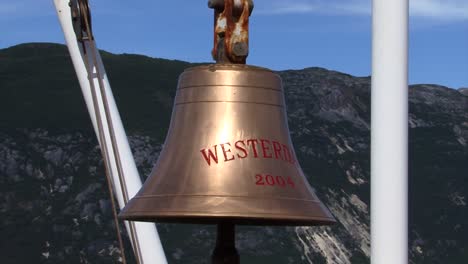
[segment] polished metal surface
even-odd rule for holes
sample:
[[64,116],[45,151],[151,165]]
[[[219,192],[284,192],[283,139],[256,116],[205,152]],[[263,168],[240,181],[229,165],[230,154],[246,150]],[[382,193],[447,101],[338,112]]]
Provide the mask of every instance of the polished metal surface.
[[267,225],[308,225],[331,224],[336,221],[325,206],[320,202],[307,181],[296,158],[289,134],[282,86],[280,77],[267,69],[244,65],[222,64],[215,64],[188,69],[180,77],[169,132],[156,166],[140,191],[121,212],[120,217],[129,220],[146,221],[202,223],[218,223],[226,221],[236,224]]

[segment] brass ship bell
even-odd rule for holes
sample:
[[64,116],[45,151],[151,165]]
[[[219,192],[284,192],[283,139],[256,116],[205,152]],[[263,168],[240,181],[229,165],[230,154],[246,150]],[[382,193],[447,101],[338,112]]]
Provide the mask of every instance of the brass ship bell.
[[306,180],[298,162],[290,139],[286,116],[284,96],[280,77],[267,69],[235,64],[216,64],[208,66],[200,66],[186,70],[180,77],[170,126],[164,146],[156,165],[140,192],[130,201],[121,214],[126,220],[208,223],[216,223],[227,220],[240,224],[267,225],[313,225],[333,222],[333,218],[316,196]]
[[[247,47],[245,38],[242,43],[228,43],[237,41],[233,35],[217,33],[213,57],[219,63],[187,69],[180,75],[169,131],[160,156],[152,172],[137,195],[129,202],[120,214],[121,218],[134,221],[169,222],[219,224],[219,232],[234,232],[232,226],[236,224],[255,225],[316,225],[333,224],[335,220],[328,210],[319,200],[307,181],[299,164],[289,135],[282,84],[280,77],[268,69],[244,65],[246,55],[238,52]],[[229,31],[230,26],[245,22],[252,8],[251,1],[241,1],[243,6],[236,7],[233,0],[220,1],[210,1],[218,21],[233,14],[232,9],[244,10],[236,17],[230,18],[224,31]],[[222,244],[223,238],[218,237],[218,244]],[[219,2],[225,5],[217,8]],[[239,263],[235,261],[218,263]],[[216,23],[214,31],[219,31]]]

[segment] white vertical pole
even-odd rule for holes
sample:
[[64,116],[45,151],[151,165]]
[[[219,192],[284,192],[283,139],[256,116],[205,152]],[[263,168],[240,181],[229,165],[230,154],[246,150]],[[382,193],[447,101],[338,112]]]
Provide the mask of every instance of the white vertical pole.
[[[97,126],[96,113],[94,108],[90,85],[87,70],[83,59],[86,55],[83,52],[81,45],[76,38],[71,19],[71,11],[67,0],[54,0],[54,2],[59,20],[63,30],[66,42],[81,88],[96,134],[99,134]],[[125,178],[125,183],[129,197],[133,197],[141,188],[142,184],[127,138],[112,92],[102,61],[97,53],[98,61],[96,67],[98,66],[103,76],[103,81],[115,134]],[[137,245],[133,244],[134,250],[138,250],[141,254],[141,264],[148,264],[152,263],[163,264],[167,263],[155,224],[151,223],[135,222],[135,236]],[[123,196],[123,191],[120,187],[120,179],[117,177],[118,173],[114,154],[109,150],[110,162],[110,167],[113,177],[113,187],[120,209],[126,205]],[[103,106],[103,102],[100,99],[99,103],[104,131],[109,131]],[[107,132],[105,139],[106,142],[99,142],[99,144],[106,144],[108,149],[112,149],[112,143]],[[92,76],[95,87],[99,87],[97,76]],[[130,233],[130,225],[126,220],[125,225]],[[98,98],[101,98],[99,89],[97,89]],[[94,67],[93,72],[97,72]],[[90,57],[88,61],[92,61]]]
[[376,264],[408,264],[408,186],[407,182],[408,170],[408,64],[408,0],[373,0],[372,15],[373,28],[372,33],[372,84],[371,107],[371,263]]

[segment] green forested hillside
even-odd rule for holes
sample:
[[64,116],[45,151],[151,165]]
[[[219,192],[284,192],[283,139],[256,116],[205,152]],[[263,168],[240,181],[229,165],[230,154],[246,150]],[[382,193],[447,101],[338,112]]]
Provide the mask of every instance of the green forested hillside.
[[[1,98],[0,111],[0,126],[32,128],[30,127],[89,129],[91,125],[73,67],[66,47],[58,44],[38,43],[29,43],[0,50],[0,94]],[[131,131],[149,131],[163,134],[168,123],[178,76],[183,70],[191,65],[185,62],[151,58],[139,55],[132,55],[128,54],[116,55],[101,51],[102,56],[117,103],[126,128]]]

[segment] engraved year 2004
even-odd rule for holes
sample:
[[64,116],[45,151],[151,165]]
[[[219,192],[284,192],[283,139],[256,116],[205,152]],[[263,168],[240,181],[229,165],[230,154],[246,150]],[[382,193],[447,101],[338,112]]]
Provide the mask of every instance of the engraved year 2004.
[[290,176],[275,176],[267,174],[256,174],[255,177],[256,181],[256,185],[269,186],[276,186],[284,188],[295,188],[295,183],[291,178]]

